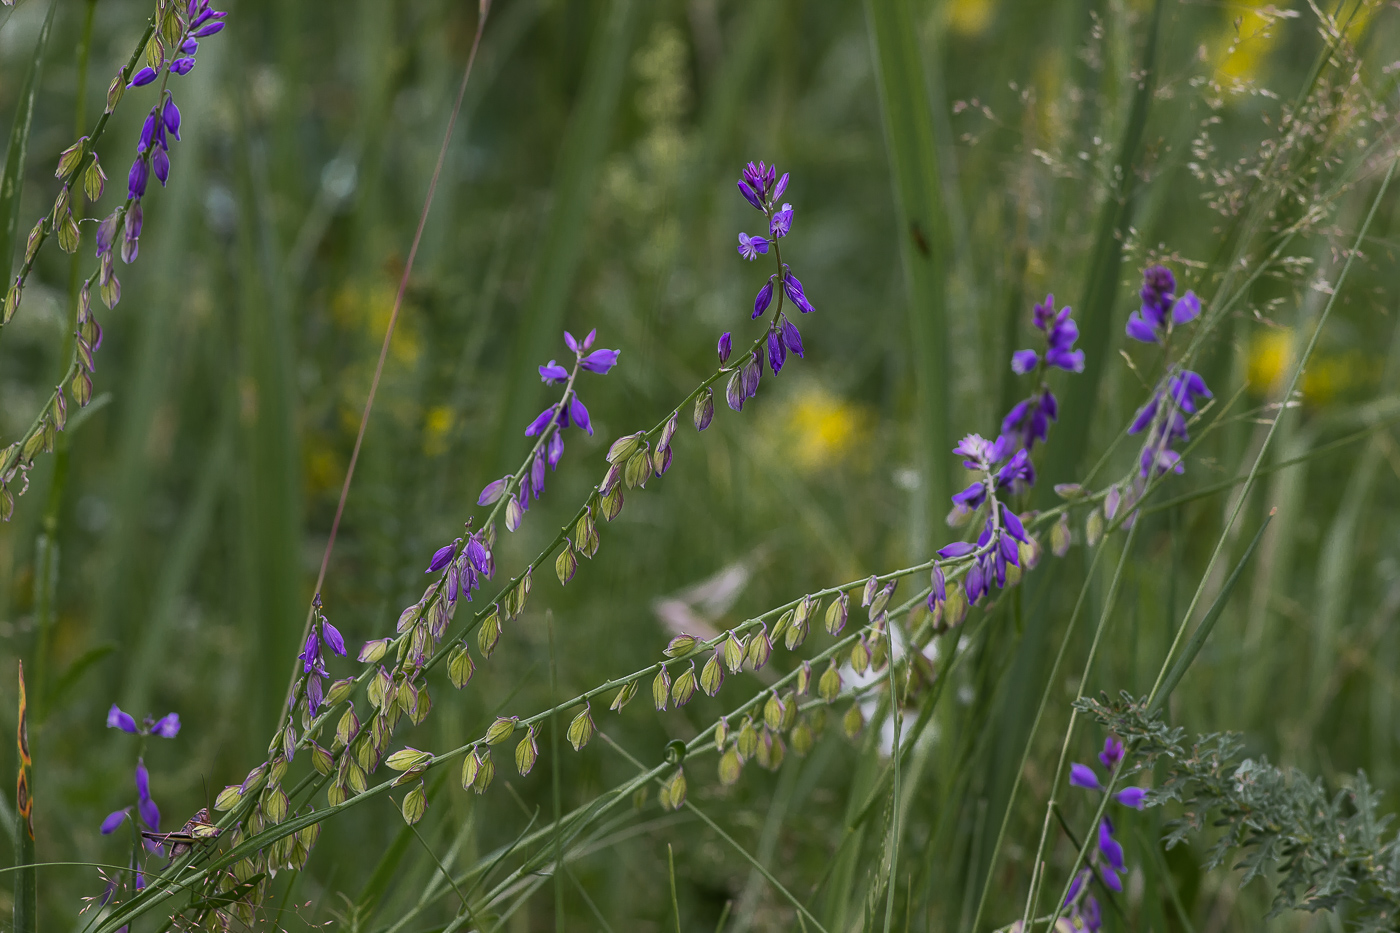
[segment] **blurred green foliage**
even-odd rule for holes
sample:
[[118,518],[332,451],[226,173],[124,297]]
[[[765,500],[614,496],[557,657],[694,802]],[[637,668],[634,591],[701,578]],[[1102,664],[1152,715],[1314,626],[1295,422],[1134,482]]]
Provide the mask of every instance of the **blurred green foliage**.
[[[629,502],[566,590],[541,571],[532,604],[464,692],[434,684],[434,716],[402,741],[435,750],[465,743],[499,713],[526,713],[654,661],[675,630],[718,630],[808,591],[916,562],[951,535],[942,520],[953,461],[928,462],[966,431],[990,434],[1019,391],[1005,359],[1029,340],[1029,305],[1048,292],[1093,314],[1091,377],[1067,377],[1041,486],[1084,476],[1133,415],[1154,359],[1120,337],[1144,265],[1163,259],[1212,306],[1277,246],[1281,227],[1312,218],[1221,321],[1196,365],[1235,415],[1194,452],[1169,497],[1245,473],[1391,153],[1395,10],[1342,2],[1346,55],[1313,74],[1327,37],[1317,10],[1165,1],[1154,34],[1146,0],[827,2],[704,0],[496,0],[413,275],[323,593],[327,614],[352,642],[383,635],[421,591],[429,555],[460,532],[481,488],[523,457],[521,428],[546,402],[534,367],[564,353],[563,328],[623,349],[619,369],[581,384],[596,434],[569,433],[565,459],[519,534],[502,536],[496,560],[511,575],[540,550],[602,475],[609,441],[654,423],[712,369],[718,334],[750,340],[748,307],[762,275],[735,256],[735,234],[756,220],[733,186],[744,160],[764,158],[791,172],[796,222],[784,249],[818,311],[800,321],[807,350],[739,416],[722,407],[703,436],[682,425],[671,471]],[[102,727],[108,705],[184,719],[179,739],[146,748],[155,797],[173,826],[264,759],[396,287],[476,24],[474,4],[441,0],[242,0],[176,91],[185,118],[169,187],[147,196],[144,245],[104,326],[95,408],[39,464],[0,539],[0,654],[27,662],[40,860],[120,862],[122,843],[96,834],[102,815],[129,801],[134,742]],[[1397,787],[1400,452],[1391,429],[1400,389],[1394,194],[1387,196],[1265,467],[1378,423],[1383,429],[1264,478],[1247,503],[1246,519],[1280,508],[1253,566],[1171,705],[1187,731],[1239,730],[1273,759],[1331,779],[1363,767],[1378,788]],[[895,922],[910,930],[968,929],[1023,743],[1088,561],[1079,545],[986,613],[906,783]],[[690,796],[835,932],[881,918],[881,811],[853,830],[880,763],[876,728],[850,743],[833,723],[811,753],[723,789],[706,763],[689,770]],[[752,866],[686,811],[664,816],[651,802],[617,823],[560,886],[564,927],[663,930],[675,925],[665,855],[672,844],[681,929],[794,929],[797,915]],[[1145,516],[1089,691],[1148,691],[1233,501],[1225,491]],[[394,928],[439,871],[388,803],[327,824],[309,869],[277,884],[280,927],[335,921],[363,931]],[[59,0],[24,172],[21,232],[46,208],[79,111],[90,121],[150,15],[145,0]],[[1199,867],[1205,844],[1163,852],[1157,810],[1123,819],[1132,873],[1114,929],[1260,929],[1272,892]],[[22,433],[62,370],[71,260],[46,249],[17,319],[0,332],[0,444]],[[524,780],[505,771],[485,798],[433,782],[421,839],[465,865],[552,813],[549,742]],[[1054,759],[1078,680],[1054,687],[994,873],[987,921],[1019,918]],[[723,695],[658,716],[640,700],[619,716],[594,708],[600,729],[649,765],[756,687],[739,677]],[[0,24],[0,124],[8,126],[48,3],[26,0]],[[636,772],[598,741],[559,759],[562,805],[573,808]],[[50,868],[41,875],[42,926],[65,929],[101,883],[92,868]],[[150,92],[130,91],[99,150],[116,203]],[[556,922],[543,888],[507,921],[522,932]],[[406,932],[439,928],[456,908],[449,896],[407,921]],[[1301,143],[1280,149],[1280,113],[1303,97]],[[891,171],[909,139],[918,205]],[[85,85],[76,52],[89,8],[96,22]],[[874,28],[892,7],[904,17],[894,52]],[[1116,446],[1099,481],[1130,470],[1136,450]],[[1081,667],[1090,633],[1081,623],[1060,678]],[[0,677],[0,723],[13,732],[14,682]],[[1095,620],[1109,583],[1099,572],[1085,614]],[[1315,918],[1285,915],[1269,928],[1312,928]],[[1050,851],[1052,872],[1072,856],[1064,840]],[[1079,729],[1077,759],[1103,739]],[[1153,34],[1156,70],[1141,70]]]

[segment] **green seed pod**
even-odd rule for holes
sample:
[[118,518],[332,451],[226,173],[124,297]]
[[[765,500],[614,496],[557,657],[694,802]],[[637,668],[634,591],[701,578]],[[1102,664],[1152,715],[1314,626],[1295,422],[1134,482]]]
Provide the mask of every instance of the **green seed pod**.
[[734,673],[738,672],[744,662],[744,651],[745,643],[731,630],[723,645],[724,660],[729,672]]
[[42,242],[45,230],[46,218],[41,218],[31,230],[28,235],[26,242],[26,248],[25,263],[28,264],[32,262],[39,246]]
[[775,691],[772,691],[764,706],[763,715],[765,725],[770,729],[776,731],[781,729],[786,712],[786,707]]
[[800,622],[795,620],[786,630],[784,639],[786,648],[790,651],[794,650],[804,642],[809,632],[809,623],[804,619]]
[[774,641],[781,639],[794,619],[795,613],[795,609],[789,609],[783,614],[775,625],[772,632],[771,639]]
[[858,704],[853,703],[843,718],[843,731],[849,739],[854,739],[860,732],[864,725],[863,715]]
[[703,431],[710,423],[714,415],[713,389],[708,387],[696,400],[693,421],[697,431]]
[[1059,559],[1067,554],[1071,544],[1072,537],[1068,515],[1062,513],[1050,531],[1050,545],[1052,554]]
[[631,681],[621,687],[610,705],[609,709],[613,711],[619,711],[632,700],[636,693],[638,688],[638,681]]
[[113,112],[124,94],[126,83],[125,77],[119,73],[111,82],[107,95],[105,112],[109,114]]
[[685,803],[687,791],[687,782],[682,768],[678,768],[675,773],[663,786],[658,798],[664,809],[679,810]]
[[366,642],[359,653],[357,659],[363,663],[377,663],[384,657],[391,639],[385,638]]
[[970,607],[966,597],[966,591],[960,582],[952,582],[947,585],[947,597],[943,606],[943,622],[948,627],[955,627],[962,624],[966,618]]
[[313,742],[309,744],[312,763],[317,772],[324,776],[330,775],[333,771],[335,766],[333,757],[329,751]]
[[753,671],[759,670],[767,663],[772,651],[772,645],[763,627],[762,625],[759,630],[750,637],[745,653],[745,660]]
[[464,758],[461,774],[461,785],[464,791],[473,787],[482,763],[474,747]]
[[608,522],[612,521],[621,512],[624,502],[624,497],[621,484],[617,484],[604,496],[600,500],[599,505],[600,511]]
[[849,594],[842,592],[829,604],[825,616],[825,628],[832,636],[839,635],[844,628],[848,619]]
[[864,674],[870,665],[870,650],[866,643],[865,636],[861,636],[852,648],[850,662],[856,673]]
[[535,738],[535,729],[532,725],[527,731],[527,735],[518,744],[515,753],[515,761],[518,772],[522,777],[529,774],[538,758],[538,750]]
[[489,750],[477,753],[481,763],[475,778],[473,788],[479,794],[484,793],[494,778],[495,768],[493,760]]
[[663,665],[653,682],[652,691],[656,711],[663,711],[667,709],[671,686],[671,680],[668,672]]
[[76,171],[83,158],[88,137],[84,136],[62,152],[55,173],[55,178],[62,179]]
[[261,809],[266,818],[273,824],[277,824],[283,821],[287,815],[289,804],[287,796],[279,786],[270,786],[263,791],[260,802]]
[[1063,483],[1057,484],[1053,487],[1055,493],[1063,499],[1072,501],[1082,498],[1088,493],[1082,485],[1075,483]]
[[430,692],[425,685],[417,691],[417,703],[413,710],[409,711],[409,716],[414,725],[420,725],[428,716],[431,710],[432,704]]
[[805,696],[809,693],[812,672],[811,663],[807,660],[803,660],[799,668],[796,684],[796,695],[801,696]]
[[1021,542],[1018,547],[1018,555],[1022,570],[1034,569],[1038,564],[1043,552],[1038,539],[1034,537],[1028,536],[1029,540],[1025,542]]
[[229,785],[224,788],[215,799],[214,805],[214,809],[221,812],[229,810],[236,806],[242,798],[242,788],[238,785]]
[[501,624],[499,614],[493,611],[483,622],[478,632],[478,647],[484,658],[489,659],[497,644],[501,633]]
[[605,459],[610,464],[615,464],[627,460],[639,448],[644,432],[636,432],[638,433],[620,438],[611,445]]
[[700,685],[706,694],[713,697],[717,694],[723,682],[724,672],[721,658],[722,650],[718,649],[705,664],[700,675]]
[[590,715],[590,707],[586,706],[574,717],[569,726],[567,732],[568,739],[575,751],[581,750],[589,741],[597,729]]
[[742,759],[746,760],[752,757],[756,753],[758,742],[758,733],[751,718],[746,716],[736,740],[735,747]]
[[1104,529],[1104,522],[1103,515],[1098,509],[1094,509],[1087,518],[1085,531],[1087,547],[1096,547],[1103,535]]
[[771,771],[777,771],[781,766],[785,758],[786,747],[782,736],[765,728],[761,737],[756,758],[761,767]]
[[15,283],[11,284],[7,292],[4,305],[3,317],[0,321],[0,325],[7,324],[12,318],[17,308],[19,301],[22,287],[21,280],[17,279]]
[[873,574],[865,583],[862,593],[861,606],[866,607],[870,606],[876,595],[879,585],[878,578]]
[[101,198],[105,189],[106,176],[95,153],[84,174],[84,190],[88,199],[95,202]]
[[336,742],[339,747],[346,747],[358,735],[360,728],[360,723],[352,705],[343,714],[336,728]]
[[420,821],[427,809],[426,793],[421,780],[405,797],[402,804],[402,814],[405,821],[408,825],[413,825]]
[[647,480],[651,474],[651,466],[647,447],[644,445],[627,460],[624,472],[624,484],[629,489],[640,487],[644,488]]
[[468,649],[464,646],[459,646],[449,658],[448,669],[450,682],[458,689],[464,688],[470,681],[475,669],[473,660]]
[[793,745],[793,750],[801,757],[805,757],[813,747],[814,739],[812,732],[806,721],[804,720],[795,726],[791,733],[791,738]]
[[79,371],[69,383],[74,396],[80,407],[86,407],[92,399],[92,384],[91,379],[86,372]]
[[833,660],[818,682],[818,695],[828,703],[833,702],[840,692],[842,683],[837,663]]
[[385,760],[385,764],[391,769],[402,772],[416,768],[430,761],[432,757],[431,753],[418,750],[410,747],[406,747],[392,754]]
[[518,717],[498,717],[488,729],[485,735],[485,741],[492,746],[500,744],[510,737],[516,729],[519,721]]
[[729,734],[729,727],[727,717],[721,716],[716,726],[714,737],[717,751],[723,751],[727,742]]
[[664,449],[669,447],[672,439],[678,427],[678,411],[674,411],[663,428],[657,444],[658,449]]
[[897,581],[891,579],[876,593],[869,605],[869,618],[872,622],[885,610],[895,590]]
[[694,694],[698,682],[693,661],[689,668],[678,677],[673,685],[671,694],[674,706],[678,708],[687,704]]
[[71,210],[65,213],[64,218],[59,224],[58,231],[58,240],[60,249],[66,253],[71,254],[76,252],[80,243],[80,232]]
[[737,782],[741,775],[743,762],[736,748],[731,747],[721,755],[718,766],[718,776],[723,786],[731,786]]
[[693,636],[683,633],[672,638],[663,652],[669,658],[676,658],[688,654],[695,646],[698,640]]
[[337,705],[349,696],[355,685],[354,677],[347,677],[333,682],[326,691],[323,705],[329,707]]
[[561,585],[567,585],[572,579],[578,567],[578,561],[574,553],[570,542],[566,538],[564,547],[556,559],[555,564],[556,573]]

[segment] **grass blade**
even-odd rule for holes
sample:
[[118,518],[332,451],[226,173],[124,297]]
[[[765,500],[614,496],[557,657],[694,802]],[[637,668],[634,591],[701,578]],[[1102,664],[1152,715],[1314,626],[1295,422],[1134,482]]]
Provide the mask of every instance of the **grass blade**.
[[1276,512],[1276,508],[1270,511],[1243,555],[1221,589],[1217,597],[1194,632],[1190,640],[1162,683],[1149,708],[1149,715],[1160,711],[1170,695],[1182,678],[1201,649],[1224,608],[1234,587],[1238,581]]
[[[948,250],[947,220],[941,198],[933,122],[926,75],[917,44],[917,34],[908,0],[865,0],[866,18],[876,75],[888,157],[894,188],[898,240],[908,296],[908,311],[917,389],[925,513],[937,508],[949,490],[946,450],[950,445],[948,410],[949,391],[947,331],[944,309],[945,275],[943,257]],[[914,520],[931,529],[933,523],[926,514]],[[928,532],[920,528],[919,539],[927,538]]]

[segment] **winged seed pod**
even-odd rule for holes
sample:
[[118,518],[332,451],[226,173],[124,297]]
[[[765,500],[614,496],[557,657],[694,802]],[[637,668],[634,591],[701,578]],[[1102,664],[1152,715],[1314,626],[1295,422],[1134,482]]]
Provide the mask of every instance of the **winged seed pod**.
[[463,689],[470,681],[475,669],[473,660],[468,649],[464,646],[459,646],[449,658],[448,667],[449,679],[456,689]]
[[778,641],[785,635],[795,615],[795,609],[790,609],[783,613],[774,627],[771,636],[772,641]]
[[839,634],[845,627],[848,617],[849,593],[842,592],[829,604],[825,616],[825,626],[828,633],[834,636]]
[[667,670],[663,665],[653,682],[652,689],[654,703],[656,711],[663,711],[667,709],[671,686],[671,680]]
[[960,625],[966,618],[970,607],[966,596],[966,592],[960,581],[955,581],[947,585],[947,598],[944,603],[943,612],[943,621],[946,626],[953,627]]
[[672,638],[663,652],[669,658],[676,658],[688,654],[697,644],[698,639],[688,634],[683,633]]
[[683,672],[674,682],[671,695],[674,702],[674,706],[678,708],[687,704],[693,696],[697,685],[697,679],[693,661],[687,670]]
[[474,790],[479,794],[484,793],[494,778],[495,770],[494,762],[489,749],[476,753],[481,763],[476,775],[473,786]]
[[1098,509],[1094,509],[1088,516],[1085,533],[1087,546],[1096,547],[1103,535],[1104,529],[1104,522],[1103,515]]
[[588,704],[574,717],[569,726],[567,732],[568,739],[575,751],[580,751],[589,741],[597,729],[591,717]]
[[810,751],[814,743],[813,732],[805,719],[795,725],[790,734],[793,750],[801,757],[805,757]]
[[360,723],[352,705],[343,714],[336,728],[336,744],[340,747],[347,747],[360,732]]
[[349,696],[355,685],[354,677],[348,677],[333,682],[327,690],[324,697],[323,705],[329,707],[337,705]]
[[607,521],[611,522],[621,512],[624,502],[624,497],[621,484],[616,484],[599,500],[599,508],[601,513]]
[[566,585],[573,579],[578,567],[578,561],[571,544],[566,537],[563,549],[556,559],[555,565],[556,573],[561,585]]
[[317,772],[324,776],[329,776],[335,769],[334,759],[330,752],[314,742],[310,742],[310,750],[312,763]]
[[896,588],[897,581],[891,580],[875,594],[869,605],[869,618],[872,622],[879,617],[888,604]]
[[623,475],[625,487],[629,489],[640,487],[644,488],[646,483],[652,472],[647,445],[644,444],[627,460]]
[[478,632],[478,647],[484,658],[489,659],[494,651],[501,633],[501,626],[500,615],[493,610],[483,622]]
[[518,772],[522,777],[529,774],[538,758],[538,752],[535,727],[531,726],[527,729],[527,733],[517,746],[515,753],[515,761]]
[[498,717],[488,729],[484,738],[488,745],[497,745],[503,742],[513,734],[517,727],[519,719],[514,717]]
[[620,438],[611,445],[605,459],[610,464],[616,464],[627,460],[636,452],[640,445],[645,432],[640,432]]
[[636,693],[638,688],[638,682],[634,680],[622,686],[614,698],[609,708],[612,711],[619,711],[624,707],[632,700]]
[[243,793],[240,785],[229,785],[224,788],[215,799],[214,804],[214,809],[221,812],[232,809],[242,799]]
[[377,663],[384,657],[391,639],[385,638],[366,642],[358,654],[357,660],[362,663]]
[[426,791],[421,781],[413,787],[405,797],[402,804],[402,814],[405,821],[408,825],[413,825],[420,821],[427,809]]

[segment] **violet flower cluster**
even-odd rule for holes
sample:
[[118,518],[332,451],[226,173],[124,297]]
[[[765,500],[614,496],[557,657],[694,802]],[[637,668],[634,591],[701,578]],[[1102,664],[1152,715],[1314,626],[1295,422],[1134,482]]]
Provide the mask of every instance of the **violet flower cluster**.
[[348,652],[342,635],[324,616],[319,592],[313,599],[313,621],[303,651],[297,656],[303,663],[303,674],[306,678],[305,693],[308,710],[311,716],[315,716],[324,698],[323,680],[329,676],[324,661],[323,645],[339,656],[344,657]]
[[[1098,869],[1105,885],[1113,891],[1122,891],[1121,874],[1126,871],[1123,846],[1115,839],[1113,821],[1105,815],[1098,828],[1098,843],[1095,857]],[[1070,785],[1093,791],[1103,791],[1103,786],[1095,770],[1090,766],[1074,762],[1071,766]],[[1125,751],[1123,743],[1112,735],[1105,739],[1103,750],[1098,755],[1100,763],[1111,774],[1122,760]],[[1123,806],[1139,810],[1144,810],[1146,791],[1139,787],[1128,787],[1114,794],[1114,799]],[[1076,877],[1070,893],[1071,899],[1075,896],[1079,885],[1088,878]]]
[[[751,319],[757,319],[768,311],[776,293],[778,300],[775,314],[769,324],[766,339],[767,362],[774,376],[780,372],[790,351],[801,358],[804,352],[800,332],[783,311],[784,297],[805,314],[814,310],[799,279],[781,259],[779,241],[791,231],[794,211],[791,203],[779,202],[788,185],[789,173],[778,176],[776,168],[761,162],[747,164],[737,185],[744,198],[767,219],[768,237],[739,232],[737,249],[742,258],[751,261],[772,250],[777,268],[755,295]],[[726,401],[733,410],[740,412],[746,400],[755,396],[761,379],[763,361],[756,347],[744,362],[736,367],[726,387]],[[728,332],[720,338],[718,349],[721,365],[727,365],[732,349],[732,338]]]
[[[1073,349],[1079,333],[1068,306],[1055,313],[1053,295],[1048,295],[1044,302],[1033,307],[1033,325],[1045,334],[1046,345],[1042,353],[1032,349],[1015,351],[1011,363],[1014,373],[1034,376],[1038,384],[1029,397],[1016,404],[1003,420],[1001,433],[995,441],[970,433],[952,450],[978,478],[953,496],[949,524],[960,524],[990,502],[985,525],[976,542],[957,542],[940,549],[937,554],[944,560],[974,557],[964,582],[968,604],[973,605],[989,592],[994,582],[999,589],[1006,585],[1009,567],[1023,567],[1037,559],[1038,549],[1025,530],[1021,517],[997,497],[999,493],[1020,494],[1033,486],[1037,476],[1030,456],[1034,443],[1047,440],[1049,423],[1058,417],[1057,402],[1044,378],[1049,368],[1081,373],[1084,367],[1084,351]],[[947,600],[947,589],[941,568],[934,566],[927,608],[933,612]]]
[[589,414],[574,385],[580,369],[605,376],[617,363],[621,351],[612,349],[592,349],[597,333],[594,328],[581,342],[566,330],[563,341],[576,357],[571,371],[553,359],[538,369],[542,381],[547,385],[566,384],[560,399],[543,410],[525,429],[526,437],[542,437],[544,449],[537,443],[524,469],[517,475],[508,475],[486,485],[479,496],[478,505],[491,505],[507,495],[506,528],[513,532],[518,529],[533,497],[536,501],[545,489],[546,464],[551,471],[556,468],[564,452],[563,430],[573,425],[592,435],[593,431]]
[[[108,712],[106,723],[108,728],[116,728],[123,732],[144,737],[153,736],[172,739],[178,735],[181,727],[180,719],[177,713],[172,712],[156,720],[148,716],[139,724],[132,716],[113,704]],[[159,832],[160,810],[150,794],[149,773],[142,758],[138,758],[134,779],[137,792],[137,803],[135,807],[141,821],[152,832]],[[121,826],[124,821],[131,816],[132,807],[128,806],[110,813],[102,822],[100,827],[102,835],[109,835]],[[148,840],[147,845],[154,851],[158,851],[160,846]]]
[[[1184,472],[1179,453],[1170,446],[1189,441],[1185,415],[1196,414],[1201,399],[1211,398],[1212,394],[1201,375],[1188,370],[1170,371],[1170,374],[1137,414],[1128,431],[1132,435],[1148,432],[1139,459],[1140,477],[1144,479],[1155,473]],[[1166,346],[1174,327],[1188,323],[1200,315],[1200,300],[1189,290],[1179,298],[1174,297],[1176,282],[1173,273],[1164,266],[1156,265],[1144,270],[1144,283],[1140,293],[1142,307],[1131,314],[1126,328],[1128,336],[1141,342]]]
[[[128,201],[102,220],[96,236],[96,254],[102,261],[99,277],[104,299],[110,308],[120,300],[120,285],[114,274],[112,251],[118,236],[122,237],[120,252],[123,262],[130,264],[137,259],[143,223],[142,201],[152,174],[165,187],[170,171],[169,140],[180,140],[181,115],[170,90],[165,89],[146,117],[138,140],[137,155],[128,173]],[[210,9],[210,0],[188,0],[176,5],[183,18],[183,29],[176,46],[177,56],[142,68],[133,75],[128,88],[141,87],[155,82],[160,75],[187,75],[194,66],[200,39],[212,36],[224,29],[227,12]]]

